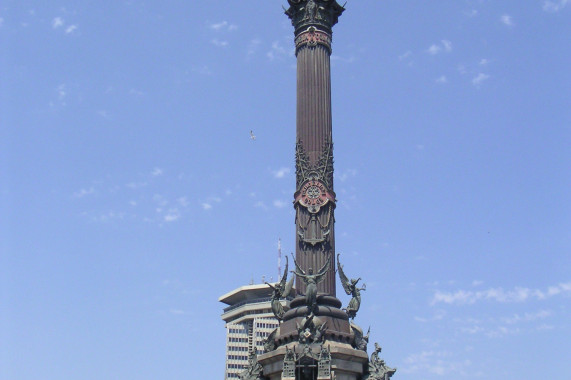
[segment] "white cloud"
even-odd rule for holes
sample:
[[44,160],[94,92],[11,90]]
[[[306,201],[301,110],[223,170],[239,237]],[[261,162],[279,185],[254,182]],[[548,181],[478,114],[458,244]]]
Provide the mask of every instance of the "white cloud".
[[260,45],[261,45],[261,40],[257,38],[251,40],[248,46],[247,55],[250,56],[254,55],[258,50]]
[[444,51],[448,53],[452,51],[452,43],[448,40],[441,40],[441,44],[433,44],[427,49],[427,53],[431,55],[436,55],[441,52]]
[[348,169],[340,173],[336,173],[335,175],[335,179],[340,180],[338,181],[344,182],[348,179],[356,176],[357,174],[357,170],[355,169]]
[[287,204],[287,202],[280,200],[274,200],[273,203],[274,207],[278,208],[282,208],[286,206]]
[[4,22],[4,20],[1,16],[0,18],[0,27],[2,27]]
[[221,21],[223,22],[215,23],[210,25],[210,28],[217,31],[233,31],[238,29],[237,25],[228,23],[227,21]]
[[70,26],[66,28],[65,32],[66,34],[70,34],[74,32],[78,28],[77,25],[70,25]]
[[500,19],[502,23],[506,25],[507,26],[511,27],[515,25],[513,20],[512,16],[505,14],[506,15],[502,15]]
[[66,85],[64,84],[60,84],[56,89],[58,96],[59,100],[64,100],[67,94]]
[[490,61],[491,60],[487,59],[484,58],[480,60],[479,65],[485,66],[486,65],[490,63]]
[[92,187],[88,188],[90,189],[82,189],[79,191],[74,193],[73,196],[76,198],[82,198],[88,195],[91,195],[95,193],[95,189]]
[[203,210],[208,210],[212,209],[212,205],[209,203],[205,203],[207,202],[203,203],[202,202],[202,206]]
[[174,209],[170,209],[166,215],[164,217],[165,222],[173,222],[179,219],[180,218],[180,214],[177,208]]
[[446,292],[436,291],[431,302],[431,306],[438,303],[455,304],[473,304],[481,300],[495,301],[501,303],[507,303],[524,302],[532,299],[541,300],[562,294],[571,294],[571,282],[567,283],[561,283],[555,286],[548,287],[547,291],[542,291],[538,289],[533,289],[517,287],[512,290],[507,291],[501,288],[492,288],[481,291],[474,291],[458,290],[454,292]]
[[188,207],[190,203],[189,202],[187,198],[188,197],[181,197],[177,199],[178,203],[183,207]]
[[535,313],[526,313],[523,315],[516,314],[511,317],[505,318],[502,319],[504,323],[509,324],[513,324],[521,322],[530,322],[547,318],[551,316],[552,312],[548,310],[542,310]]
[[436,83],[440,84],[444,84],[448,83],[448,80],[446,76],[444,75],[441,76],[435,80],[436,82]]
[[57,17],[52,20],[52,25],[53,29],[56,29],[63,26],[64,25],[64,21],[61,17]]
[[155,167],[151,173],[151,175],[157,177],[155,176],[159,176],[163,174],[163,170],[157,167],[156,168]]
[[278,41],[274,41],[271,46],[271,50],[266,53],[266,55],[270,60],[274,60],[275,59],[279,56],[285,56],[288,54],[288,50],[281,45]]
[[558,12],[561,10],[568,4],[569,0],[545,0],[543,6],[543,10],[547,12]]
[[254,205],[255,208],[260,208],[264,210],[267,210],[268,208],[263,201],[257,201]]
[[275,171],[273,171],[273,174],[275,178],[283,178],[288,174],[290,173],[290,168],[284,167],[281,168]]
[[480,73],[477,76],[472,79],[472,81],[473,85],[477,86],[477,87],[481,85],[485,80],[489,79],[490,76],[488,74]]
[[479,14],[478,10],[472,9],[473,10],[465,11],[464,14],[469,17],[474,17],[478,15]]
[[398,57],[399,60],[403,60],[411,56],[412,56],[413,53],[410,50],[406,52]]
[[469,360],[459,361],[453,359],[453,354],[445,351],[434,351],[423,351],[417,354],[412,354],[404,359],[404,366],[401,370],[406,373],[429,373],[442,376],[447,375],[449,379],[455,377],[449,375],[456,373],[462,374],[466,372],[466,368],[472,364]]
[[435,55],[439,53],[442,49],[440,46],[433,44],[427,50],[428,53],[432,55]]
[[442,42],[444,49],[447,52],[451,52],[452,50],[452,43],[450,41],[446,40],[442,40],[441,42]]
[[229,45],[228,41],[220,40],[216,39],[212,39],[211,42],[214,45],[220,47],[225,47]]

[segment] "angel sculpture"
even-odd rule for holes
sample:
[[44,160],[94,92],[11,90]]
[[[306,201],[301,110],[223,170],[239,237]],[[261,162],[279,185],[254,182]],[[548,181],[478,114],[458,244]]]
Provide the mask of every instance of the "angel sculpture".
[[366,286],[364,283],[362,288],[358,288],[357,284],[361,279],[361,278],[349,280],[343,271],[343,267],[339,261],[339,253],[337,256],[338,271],[341,282],[344,289],[347,295],[353,295],[348,305],[344,310],[351,319],[355,318],[356,314],[360,307],[361,299],[360,291],[366,290]]
[[284,273],[279,283],[274,286],[269,283],[265,282],[273,291],[271,299],[271,305],[272,311],[279,322],[282,320],[285,313],[284,309],[280,301],[280,299],[288,297],[290,293],[293,286],[293,276],[286,284],[288,270],[288,266],[287,255],[286,257],[286,264],[285,268]]
[[330,255],[328,254],[327,258],[324,264],[317,274],[314,274],[312,268],[308,268],[308,272],[303,271],[298,264],[292,254],[296,268],[296,271],[290,271],[301,278],[306,285],[306,293],[305,298],[308,309],[308,315],[313,315],[317,306],[316,302],[317,298],[317,285],[323,280],[325,275],[329,269],[329,259]]

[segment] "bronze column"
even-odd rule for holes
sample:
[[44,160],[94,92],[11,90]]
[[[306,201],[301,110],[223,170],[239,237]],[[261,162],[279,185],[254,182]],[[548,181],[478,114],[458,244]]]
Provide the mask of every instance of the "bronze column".
[[[332,29],[345,9],[334,0],[288,0],[290,6],[286,13],[291,20],[294,27],[297,67],[296,168],[296,190],[294,197],[296,236],[296,260],[302,270],[308,273],[311,269],[315,275],[328,266],[328,270],[318,287],[318,291],[332,296],[336,296],[335,281],[335,258],[334,223],[335,195],[333,185],[333,158],[330,64]],[[301,278],[296,278],[296,289],[298,293],[305,293],[305,284]]]

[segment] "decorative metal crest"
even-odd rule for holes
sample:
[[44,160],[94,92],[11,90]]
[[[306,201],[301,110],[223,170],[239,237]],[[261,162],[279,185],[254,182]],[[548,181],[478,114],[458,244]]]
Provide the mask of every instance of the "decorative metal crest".
[[299,191],[305,182],[311,180],[316,180],[322,182],[329,191],[333,190],[333,174],[334,170],[333,163],[333,143],[330,141],[326,141],[323,146],[322,153],[318,160],[315,164],[311,164],[310,160],[304,148],[301,140],[296,143],[296,155],[295,159],[296,165],[296,190]]

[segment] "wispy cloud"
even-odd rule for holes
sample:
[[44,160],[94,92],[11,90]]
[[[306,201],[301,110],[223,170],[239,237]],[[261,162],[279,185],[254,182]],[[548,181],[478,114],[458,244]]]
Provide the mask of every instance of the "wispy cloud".
[[52,21],[52,28],[55,29],[62,27],[64,24],[64,20],[60,17],[55,17]]
[[502,321],[507,324],[515,324],[521,322],[530,322],[544,319],[550,317],[553,313],[548,310],[543,310],[533,313],[526,313],[522,315],[516,314],[510,317],[502,318]]
[[253,56],[258,51],[261,44],[261,40],[257,38],[253,39],[249,42],[247,52],[248,57]]
[[473,304],[479,301],[493,301],[501,303],[506,303],[523,302],[534,299],[537,300],[543,300],[555,296],[564,294],[571,295],[571,282],[570,282],[548,287],[547,290],[532,289],[523,287],[517,287],[512,290],[505,290],[502,288],[492,288],[481,291],[476,291],[458,290],[454,292],[448,292],[436,291],[431,301],[431,306],[440,303],[461,305],[462,304]]
[[357,174],[357,170],[355,169],[347,169],[342,172],[335,173],[335,179],[336,179],[342,182],[345,182],[347,179],[355,177]]
[[228,41],[216,39],[217,38],[211,40],[211,42],[212,44],[218,47],[225,47],[229,45]]
[[410,355],[404,359],[404,366],[401,370],[406,373],[429,373],[442,376],[447,375],[452,379],[455,373],[461,374],[465,373],[467,369],[472,363],[468,360],[460,361],[454,360],[452,352],[442,351],[434,351],[423,351],[420,353]]
[[283,178],[291,172],[290,168],[284,167],[280,168],[280,169],[273,171],[274,178]]
[[65,33],[68,34],[74,33],[77,29],[78,28],[77,25],[71,25],[66,28]]
[[401,60],[401,61],[406,59],[412,56],[413,53],[409,50],[402,54],[403,55],[398,56],[398,59]]
[[74,193],[73,196],[76,198],[82,198],[86,196],[91,195],[95,193],[95,189],[92,187],[91,187],[87,189],[83,188],[80,190]]
[[169,209],[167,213],[164,216],[164,221],[167,222],[173,222],[179,220],[180,216],[180,213],[178,209],[174,208],[173,209]]
[[471,17],[469,18],[475,17],[479,14],[478,10],[472,9],[471,10],[465,11],[464,14],[469,17]]
[[511,27],[515,25],[514,21],[512,16],[505,14],[503,15],[502,15],[500,19],[502,23],[506,25],[507,26]]
[[156,169],[155,167],[151,173],[152,176],[155,177],[159,176],[163,174],[163,170],[160,168],[156,167]]
[[431,55],[436,55],[440,53],[441,52],[446,52],[448,53],[452,51],[452,43],[448,40],[440,40],[442,41],[438,44],[433,44],[425,51]]
[[282,200],[274,200],[273,203],[274,207],[279,208],[284,208],[287,204],[288,203]]
[[490,78],[490,75],[482,73],[479,73],[477,76],[472,79],[472,84],[477,87],[478,87],[486,80]]
[[269,50],[266,54],[266,56],[271,60],[273,60],[279,57],[283,57],[288,55],[288,50],[284,47],[281,45],[279,41],[274,41],[271,46],[270,52]]
[[545,0],[543,4],[543,10],[547,12],[558,12],[564,8],[569,2],[569,0]]
[[210,24],[209,27],[214,30],[219,31],[233,31],[238,29],[238,25],[232,24],[226,21],[222,21],[222,22]]
[[441,76],[434,81],[439,84],[444,84],[448,83],[448,80],[446,76],[444,75]]

